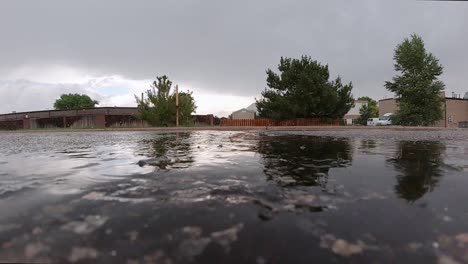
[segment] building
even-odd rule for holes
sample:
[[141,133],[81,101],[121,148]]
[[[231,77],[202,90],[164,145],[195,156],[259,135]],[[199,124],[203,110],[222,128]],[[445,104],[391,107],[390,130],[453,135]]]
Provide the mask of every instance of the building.
[[[444,102],[442,106],[443,119],[433,124],[434,127],[461,128],[468,128],[468,93],[462,98],[452,94],[452,97],[445,97],[445,94],[443,94],[444,98]],[[384,99],[379,101],[379,114],[381,118],[385,113],[393,113],[397,112],[399,108],[397,100],[394,97],[389,99]]]
[[51,128],[94,128],[117,127],[143,127],[147,124],[138,118],[138,109],[134,107],[103,107],[101,108],[95,108],[68,110],[54,110],[38,111],[4,114],[0,114],[0,129],[9,129],[7,130],[22,129]]
[[255,119],[257,115],[258,117],[258,112],[257,108],[256,103],[252,103],[252,104],[245,108],[232,112],[231,117],[231,119],[237,119],[235,120],[246,119],[248,120]]
[[[5,114],[0,114],[0,130],[35,129],[60,128],[73,128],[77,129],[84,128],[129,128],[148,127],[147,123],[139,118],[138,113],[138,108],[134,107],[102,107],[95,108],[68,110],[56,110],[36,111]],[[193,118],[194,125],[203,126],[213,126],[213,115],[194,115]]]
[[255,119],[256,113],[255,111],[247,109],[248,108],[242,108],[242,109],[232,112],[231,117],[233,119]]
[[389,99],[385,99],[379,100],[378,104],[379,110],[379,118],[382,118],[384,114],[389,113],[394,113],[399,109],[396,100],[393,98],[387,98]]
[[360,116],[360,112],[358,111],[362,108],[361,107],[368,104],[368,102],[363,100],[356,100],[354,103],[354,105],[343,118],[348,126],[353,124],[353,120],[358,119]]

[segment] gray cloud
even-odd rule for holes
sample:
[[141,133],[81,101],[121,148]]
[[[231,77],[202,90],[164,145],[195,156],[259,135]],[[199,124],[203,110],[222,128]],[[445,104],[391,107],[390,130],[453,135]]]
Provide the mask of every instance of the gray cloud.
[[[265,69],[276,67],[280,56],[297,57],[304,54],[329,65],[334,75],[340,74],[344,81],[354,81],[354,95],[368,95],[379,98],[389,94],[383,87],[383,83],[393,76],[393,50],[397,44],[414,32],[422,35],[426,42],[427,48],[437,56],[445,67],[445,74],[442,79],[447,83],[447,90],[461,93],[468,89],[464,81],[468,67],[468,36],[466,32],[468,21],[465,16],[468,12],[468,2],[434,2],[403,0],[393,1],[305,1],[273,1],[269,0],[251,1],[247,0],[233,1],[206,0],[202,1],[137,1],[93,0],[67,1],[55,0],[31,1],[15,0],[0,2],[0,53],[0,79],[7,79],[11,70],[27,64],[42,65],[55,64],[81,68],[97,75],[108,75],[117,74],[133,79],[150,79],[159,74],[168,74],[172,79],[222,94],[257,96],[265,86]],[[6,96],[3,87],[0,94]]]
[[60,94],[65,93],[73,93],[88,94],[97,100],[106,99],[101,95],[87,88],[90,87],[90,83],[82,84],[48,84],[33,82],[25,80],[16,80],[14,81],[0,81],[0,113],[5,113],[13,111],[19,112],[49,109],[53,109],[53,104]]

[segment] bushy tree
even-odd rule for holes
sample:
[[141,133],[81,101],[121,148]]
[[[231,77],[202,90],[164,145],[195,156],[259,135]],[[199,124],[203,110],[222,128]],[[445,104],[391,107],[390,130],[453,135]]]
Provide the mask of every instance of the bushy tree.
[[379,116],[379,112],[378,108],[377,101],[372,99],[372,98],[366,96],[364,97],[359,97],[358,100],[361,101],[366,101],[368,105],[364,105],[359,109],[360,115],[360,116],[357,121],[359,124],[366,125],[369,118],[374,118]]
[[87,108],[91,108],[95,107],[95,105],[99,103],[98,101],[91,99],[88,95],[80,94],[76,94],[78,93],[73,94],[69,93],[71,94],[62,94],[59,99],[56,100],[54,104],[54,109],[58,110],[77,109]]
[[413,34],[409,39],[407,38],[400,44],[396,47],[394,57],[395,62],[394,66],[394,70],[401,73],[394,77],[391,82],[387,81],[385,85],[388,90],[396,94],[400,109],[392,118],[393,122],[403,125],[426,126],[431,125],[442,118],[442,105],[444,98],[439,94],[444,90],[445,84],[437,79],[443,72],[443,68],[439,61],[433,54],[426,51],[424,43],[420,36]]
[[213,125],[218,126],[220,125],[221,121],[221,120],[218,116],[214,116],[213,121]]
[[[150,89],[146,91],[146,97],[142,100],[135,95],[137,101],[140,115],[143,120],[154,126],[175,126],[176,122],[176,96],[175,91],[171,94],[172,83],[166,75],[156,78]],[[186,92],[179,92],[179,121],[180,125],[189,125],[193,123],[191,114],[195,112],[196,108],[195,101],[192,92],[188,91]]]
[[393,164],[398,172],[395,174],[396,178],[396,183],[395,190],[397,195],[411,203],[421,198],[426,194],[433,191],[436,187],[444,174],[442,168],[444,163],[445,145],[439,142],[431,142],[399,141],[397,144],[398,149],[395,153],[394,157],[387,160],[390,164]]
[[260,117],[272,118],[278,120],[294,118],[320,117],[335,118],[342,118],[350,109],[353,106],[354,100],[351,93],[352,87],[352,83],[343,85],[339,76],[330,82],[329,75],[328,65],[323,65],[307,56],[302,56],[301,59],[281,58],[280,63],[278,66],[279,74],[275,73],[270,69],[267,70],[267,83],[268,87],[262,93],[262,97],[258,100],[256,100],[258,112]]

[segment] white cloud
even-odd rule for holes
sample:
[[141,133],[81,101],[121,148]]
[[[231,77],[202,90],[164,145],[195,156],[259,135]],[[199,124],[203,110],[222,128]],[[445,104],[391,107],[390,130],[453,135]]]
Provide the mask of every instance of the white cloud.
[[213,114],[222,117],[222,116],[226,117],[234,111],[247,107],[255,101],[254,97],[247,96],[227,95],[209,93],[205,91],[199,91],[201,92],[194,91],[194,96],[198,107],[196,112],[199,114]]
[[[179,91],[185,91],[189,90],[193,92],[193,95],[196,101],[197,109],[196,114],[212,114],[220,116],[228,116],[231,112],[248,106],[254,102],[254,97],[248,96],[240,96],[224,94],[217,94],[200,88],[185,84],[179,84]],[[151,80],[128,80],[121,77],[115,77],[112,81],[108,81],[105,85],[98,86],[92,89],[103,95],[104,99],[100,101],[100,106],[136,106],[135,95],[139,97],[149,89],[152,82]],[[122,91],[118,94],[112,94],[111,89],[116,87],[119,91],[121,87],[125,87],[126,91]]]
[[[29,66],[14,71],[7,80],[0,81],[0,90],[2,95],[0,98],[0,113],[42,110],[53,109],[53,103],[61,94],[68,93],[73,93],[86,94],[99,101],[99,106],[121,106],[132,107],[136,106],[135,95],[139,96],[150,88],[151,80],[131,80],[119,75],[92,77],[82,71],[66,67],[54,66],[49,68],[39,69]],[[179,89],[182,91],[189,90],[193,91],[197,106],[196,114],[212,114],[220,116],[227,116],[233,111],[246,107],[255,101],[253,97],[222,94],[218,94],[196,87],[186,84],[181,84]]]
[[63,93],[85,93],[90,95],[96,97],[96,94],[90,93],[87,91],[86,86],[79,84],[53,84],[33,82],[25,80],[16,80],[12,81],[0,81],[0,90],[2,94],[0,97],[0,113],[6,113],[14,111],[20,112],[21,111],[28,111],[52,109],[54,101]]

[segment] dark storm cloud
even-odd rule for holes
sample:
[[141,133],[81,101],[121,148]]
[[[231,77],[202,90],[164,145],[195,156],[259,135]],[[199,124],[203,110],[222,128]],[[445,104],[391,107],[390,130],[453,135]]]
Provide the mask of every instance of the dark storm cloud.
[[465,77],[468,70],[468,33],[468,20],[464,17],[468,12],[468,3],[412,1],[270,1],[221,1],[217,0],[193,1],[117,1],[113,0],[47,1],[31,1],[13,0],[0,2],[0,79],[7,79],[10,71],[23,65],[44,65],[55,64],[81,68],[97,75],[119,74],[132,79],[150,79],[159,74],[167,74],[173,79],[218,93],[251,96],[257,96],[265,86],[265,70],[276,66],[280,56],[297,57],[304,54],[329,65],[334,76],[340,74],[345,82],[354,81],[354,95],[368,95],[379,98],[387,94],[382,84],[393,76],[393,50],[397,44],[414,32],[422,35],[429,50],[437,56],[445,67],[447,90],[461,92],[467,90]]

